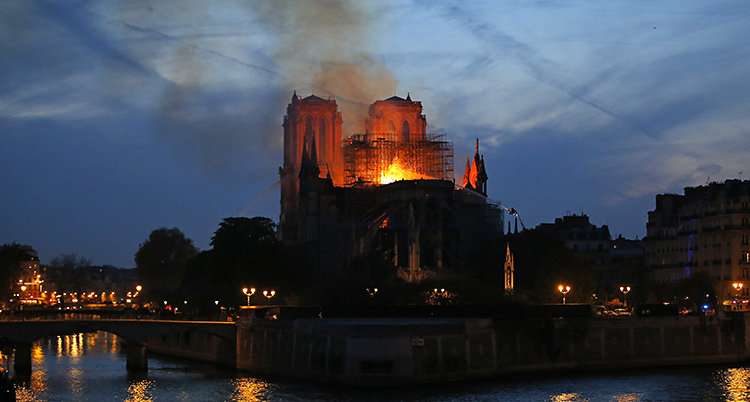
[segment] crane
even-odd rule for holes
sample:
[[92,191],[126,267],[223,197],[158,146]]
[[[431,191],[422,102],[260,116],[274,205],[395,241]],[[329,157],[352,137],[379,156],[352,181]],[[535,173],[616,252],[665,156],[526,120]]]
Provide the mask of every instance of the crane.
[[501,207],[507,211],[509,215],[511,215],[516,216],[521,224],[523,230],[526,230],[526,228],[518,212],[513,208],[508,208],[502,205],[500,205]]

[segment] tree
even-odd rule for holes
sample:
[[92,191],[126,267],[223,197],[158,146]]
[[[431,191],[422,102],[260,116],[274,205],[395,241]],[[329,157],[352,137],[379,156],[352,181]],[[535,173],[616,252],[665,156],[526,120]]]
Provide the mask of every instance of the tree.
[[219,229],[215,232],[210,244],[216,250],[221,252],[228,249],[240,249],[248,245],[257,245],[265,243],[276,243],[276,225],[270,218],[262,217],[255,217],[251,218],[241,217],[230,217],[223,220],[219,225]]
[[75,254],[62,254],[52,260],[47,268],[46,281],[52,285],[59,294],[77,292],[84,292],[89,280],[86,270],[92,265],[90,260],[84,257],[80,257]]
[[0,247],[0,300],[5,301],[9,300],[13,294],[13,287],[22,273],[22,269],[21,262],[29,259],[28,253],[24,250],[22,246],[14,242],[9,244],[7,243]]
[[275,224],[271,219],[263,217],[234,217],[224,219],[220,224],[210,243],[213,247],[213,261],[216,265],[215,269],[224,275],[224,280],[230,280],[236,283],[256,286],[276,286],[285,280],[284,274],[285,270],[283,247],[276,237]]
[[161,298],[170,296],[182,286],[187,262],[198,253],[198,249],[194,246],[192,240],[188,238],[177,228],[160,228],[151,232],[147,240],[141,244],[135,255],[136,274],[144,290],[144,295],[154,298]]

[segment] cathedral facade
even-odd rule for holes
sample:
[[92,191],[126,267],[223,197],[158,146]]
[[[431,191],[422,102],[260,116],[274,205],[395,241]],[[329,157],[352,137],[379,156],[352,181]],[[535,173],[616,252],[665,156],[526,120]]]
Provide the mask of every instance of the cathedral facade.
[[387,261],[402,279],[414,282],[439,275],[447,269],[460,269],[467,253],[485,239],[502,234],[503,223],[502,208],[486,199],[487,176],[478,144],[474,161],[468,161],[463,184],[457,185],[453,178],[453,148],[444,136],[426,133],[427,121],[420,102],[395,96],[372,104],[364,124],[365,132],[342,138],[343,120],[335,100],[311,96],[301,99],[295,92],[288,107],[284,122],[284,165],[280,168],[281,190],[281,209],[279,223],[279,237],[284,243],[308,246],[315,256],[320,276],[329,276],[349,264],[353,258],[362,255],[373,256]]

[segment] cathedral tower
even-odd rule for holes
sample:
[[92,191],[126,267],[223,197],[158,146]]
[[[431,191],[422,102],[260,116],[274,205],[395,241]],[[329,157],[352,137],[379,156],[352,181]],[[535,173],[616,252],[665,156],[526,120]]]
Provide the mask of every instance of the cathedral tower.
[[284,166],[280,169],[281,191],[281,211],[279,223],[279,234],[281,239],[287,241],[297,241],[300,171],[304,149],[313,154],[309,155],[310,159],[316,161],[320,178],[329,178],[339,187],[343,182],[343,162],[341,150],[341,135],[342,118],[335,99],[325,99],[312,95],[301,100],[295,92],[287,109],[283,124],[284,132]]
[[389,134],[394,141],[423,141],[425,138],[426,124],[427,126],[426,118],[422,113],[422,106],[420,101],[412,101],[408,94],[406,99],[395,96],[385,100],[379,100],[372,104],[369,109],[369,117],[366,122],[366,128],[367,134]]

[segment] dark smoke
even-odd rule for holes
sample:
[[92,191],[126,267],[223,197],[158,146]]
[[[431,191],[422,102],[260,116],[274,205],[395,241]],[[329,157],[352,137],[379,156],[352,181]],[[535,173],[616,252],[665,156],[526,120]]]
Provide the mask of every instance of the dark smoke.
[[279,43],[274,56],[286,72],[288,91],[297,90],[299,95],[306,96],[305,89],[320,96],[335,96],[344,118],[344,134],[361,133],[368,106],[374,101],[394,95],[396,79],[384,64],[371,56],[367,49],[376,45],[377,34],[376,30],[384,25],[376,12],[368,9],[365,2],[341,0],[324,0],[306,1],[286,0],[269,2],[260,0],[252,3],[278,37]]

